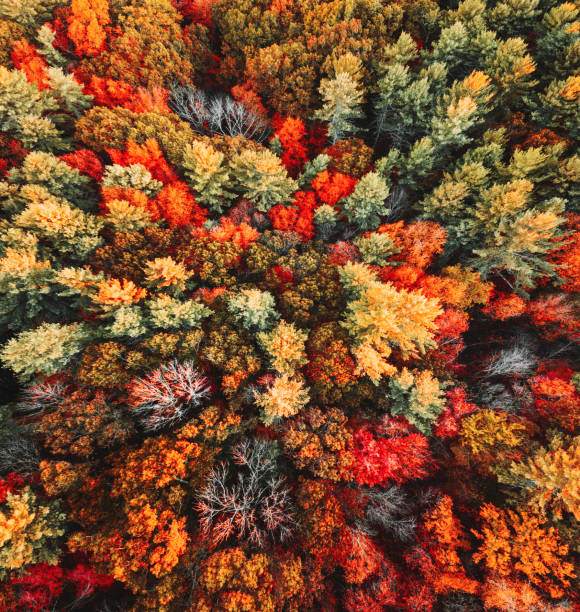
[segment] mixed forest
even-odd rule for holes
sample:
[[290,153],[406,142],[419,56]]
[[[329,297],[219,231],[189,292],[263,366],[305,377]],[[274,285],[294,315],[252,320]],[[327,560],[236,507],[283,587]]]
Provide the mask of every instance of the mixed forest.
[[571,612],[580,610],[580,368],[580,154],[580,2],[553,0],[0,0],[0,610],[7,612],[342,612]]

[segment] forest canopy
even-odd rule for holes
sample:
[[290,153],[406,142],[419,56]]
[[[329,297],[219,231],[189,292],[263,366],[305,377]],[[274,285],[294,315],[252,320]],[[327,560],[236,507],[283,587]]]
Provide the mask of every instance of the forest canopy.
[[0,611],[207,612],[566,612],[580,609],[579,555],[580,487],[580,323],[578,294],[580,273],[580,3],[546,0],[0,0]]

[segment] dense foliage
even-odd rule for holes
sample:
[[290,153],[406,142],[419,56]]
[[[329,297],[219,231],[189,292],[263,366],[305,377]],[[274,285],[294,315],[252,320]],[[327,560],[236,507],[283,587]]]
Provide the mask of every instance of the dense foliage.
[[562,612],[580,609],[578,572],[580,503],[579,371],[580,185],[580,4],[558,0],[0,0],[0,383],[0,610],[13,611],[309,611]]

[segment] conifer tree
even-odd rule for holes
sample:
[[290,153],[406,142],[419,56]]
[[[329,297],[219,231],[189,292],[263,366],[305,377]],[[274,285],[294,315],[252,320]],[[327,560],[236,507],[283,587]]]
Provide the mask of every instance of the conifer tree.
[[0,357],[6,366],[12,369],[24,380],[30,379],[38,373],[49,375],[57,373],[71,361],[79,352],[88,338],[88,331],[81,323],[73,323],[64,325],[56,323],[45,323],[34,329],[22,332],[8,342],[2,350]]
[[348,262],[341,272],[341,278],[346,290],[351,296],[347,307],[345,319],[342,324],[355,340],[357,346],[355,353],[363,371],[376,383],[382,374],[392,375],[396,370],[392,365],[386,362],[395,347],[404,354],[416,355],[433,345],[434,339],[433,331],[435,319],[441,312],[438,300],[427,299],[422,294],[403,290],[397,290],[392,284],[379,282],[370,269],[361,264],[352,264]]
[[360,60],[350,53],[335,60],[333,68],[335,73],[333,77],[321,80],[319,92],[324,104],[322,108],[315,113],[315,118],[321,119],[328,122],[328,134],[330,143],[335,144],[338,140],[348,136],[358,130],[352,122],[364,116],[360,108],[364,98],[359,83],[359,75],[361,68]]
[[210,208],[213,212],[222,213],[229,200],[235,197],[228,189],[228,183],[230,183],[230,176],[227,165],[224,161],[224,154],[216,150],[209,144],[200,141],[196,141],[186,147],[183,153],[182,165],[189,185],[193,190],[197,200],[201,204]]
[[230,161],[231,172],[237,189],[243,196],[256,203],[257,209],[266,213],[271,207],[277,204],[289,204],[292,195],[297,189],[296,182],[288,176],[287,170],[282,166],[280,159],[268,150],[258,151],[247,149],[233,157]]
[[342,210],[348,221],[362,230],[373,230],[377,228],[380,223],[381,218],[387,215],[389,210],[385,202],[389,193],[389,187],[382,177],[375,172],[371,172],[362,177],[360,181],[356,184],[354,191],[342,201]]
[[426,369],[414,375],[404,367],[400,374],[390,379],[389,386],[391,403],[390,414],[403,416],[422,433],[429,434],[433,424],[437,419],[444,407],[444,398],[439,381]]

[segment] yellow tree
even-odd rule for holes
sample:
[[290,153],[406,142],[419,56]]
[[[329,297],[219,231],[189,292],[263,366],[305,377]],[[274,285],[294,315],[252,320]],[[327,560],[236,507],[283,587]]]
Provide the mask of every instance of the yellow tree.
[[262,332],[258,334],[258,340],[265,350],[270,358],[272,365],[277,372],[284,374],[293,375],[297,369],[307,363],[305,351],[305,342],[307,338],[307,333],[296,328],[293,323],[289,323],[282,321],[270,332]]
[[58,502],[52,502],[42,505],[30,488],[26,487],[21,493],[7,493],[5,508],[0,508],[0,577],[4,578],[9,571],[19,570],[27,565],[35,563],[43,563],[56,564],[59,557],[58,547],[56,546],[57,538],[64,534],[64,523],[65,515],[59,512]]
[[549,448],[542,448],[525,462],[518,463],[513,462],[508,474],[499,479],[523,487],[529,491],[529,503],[543,513],[550,508],[558,518],[562,517],[563,510],[571,513],[576,519],[580,521],[580,435],[566,446],[560,438],[555,438]]
[[434,345],[433,333],[435,320],[442,312],[438,299],[425,298],[421,293],[396,289],[392,284],[380,282],[369,268],[362,264],[348,262],[340,272],[342,282],[351,298],[348,304],[345,319],[342,324],[355,340],[356,347],[353,352],[357,358],[359,369],[377,383],[382,374],[392,375],[395,371],[395,367],[386,362],[395,347],[405,356],[416,356],[427,348]]
[[287,374],[283,374],[274,380],[267,390],[256,396],[256,404],[264,410],[263,419],[265,423],[270,424],[281,418],[286,418],[295,415],[305,407],[309,401],[308,387],[305,386],[302,378],[298,377],[291,378]]

